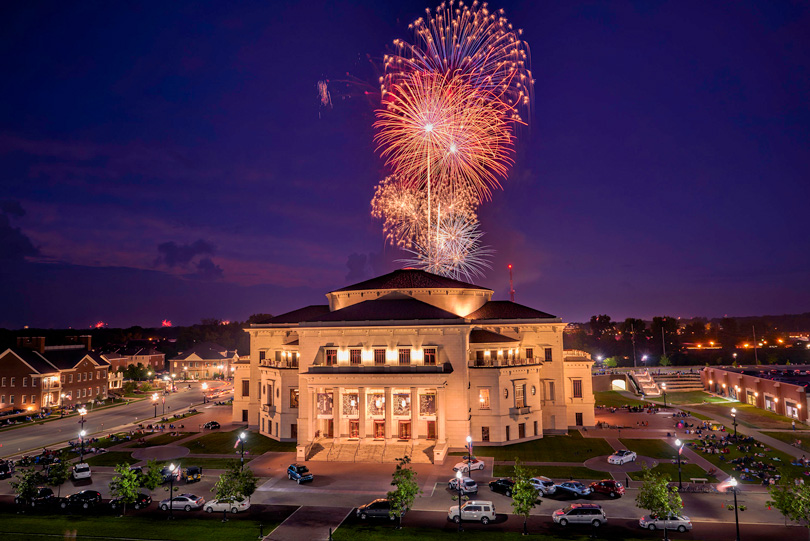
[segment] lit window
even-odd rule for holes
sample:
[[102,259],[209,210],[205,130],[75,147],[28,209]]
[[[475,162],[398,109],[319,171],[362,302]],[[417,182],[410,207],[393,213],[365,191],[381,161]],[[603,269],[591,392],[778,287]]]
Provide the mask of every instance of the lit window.
[[424,365],[436,365],[436,348],[428,348],[424,350]]
[[327,349],[325,353],[326,355],[326,366],[332,366],[337,364],[337,349]]
[[399,351],[399,365],[409,365],[411,358],[411,353],[410,349],[402,348]]
[[386,365],[386,349],[374,349],[374,365]]
[[490,389],[486,389],[482,388],[483,389],[479,389],[479,401],[480,409],[490,409]]
[[361,363],[361,350],[359,349],[351,349],[350,352],[350,364],[353,365],[360,365]]

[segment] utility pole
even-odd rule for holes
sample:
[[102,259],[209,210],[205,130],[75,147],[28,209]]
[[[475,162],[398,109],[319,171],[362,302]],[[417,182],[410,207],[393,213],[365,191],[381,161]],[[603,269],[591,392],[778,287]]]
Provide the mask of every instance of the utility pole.
[[511,263],[508,266],[509,271],[510,291],[510,300],[511,302],[515,302],[515,292],[513,284],[513,275],[512,271],[513,267]]
[[666,318],[662,318],[662,330],[661,328],[662,334],[662,357],[666,356],[665,336],[664,333],[665,328],[664,327],[664,323],[666,320]]
[[635,343],[635,338],[634,323],[631,323],[631,337],[633,354],[634,364],[634,368],[637,368],[636,354]]
[[758,360],[757,347],[757,342],[755,330],[755,326],[753,325],[752,324],[753,339],[753,343],[755,358],[755,364],[759,364]]

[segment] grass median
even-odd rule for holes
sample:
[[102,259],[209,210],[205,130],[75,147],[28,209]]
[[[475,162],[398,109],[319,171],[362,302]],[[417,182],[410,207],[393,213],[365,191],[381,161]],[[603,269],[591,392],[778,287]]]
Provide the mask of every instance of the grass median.
[[595,406],[616,407],[618,408],[626,406],[648,406],[649,404],[640,400],[628,397],[616,391],[604,391],[600,392],[594,392],[595,402]]
[[[666,392],[666,404],[671,405],[700,404],[707,403],[720,403],[727,402],[726,400],[702,391],[688,391],[684,392]],[[663,395],[649,400],[658,404],[664,404]]]
[[[596,456],[613,454],[613,450],[603,438],[585,438],[577,431],[571,431],[567,436],[546,436],[541,439],[517,444],[495,447],[479,446],[473,449],[475,456],[492,457],[497,461],[512,461],[518,458],[524,462],[583,462],[588,459]],[[453,453],[458,455],[463,453]]]
[[91,466],[108,467],[114,467],[120,464],[125,463],[129,465],[139,462],[139,460],[132,457],[130,452],[126,451],[109,451],[104,453],[84,456],[84,462]]
[[[807,453],[810,453],[810,432],[795,431],[785,432],[774,432],[770,431],[768,432],[762,432],[762,434],[766,435],[798,448]],[[802,443],[799,446],[794,444],[798,441]]]
[[[396,530],[391,526],[365,523],[359,524],[343,524],[332,535],[333,541],[366,541],[383,540],[424,541],[425,539],[487,541],[495,538],[499,540],[514,541],[521,539],[527,539],[518,531],[511,531],[493,530],[495,526],[491,524],[485,528],[475,529],[478,525],[467,526],[460,537],[456,524],[448,522],[441,528],[415,527],[408,527],[406,516],[401,530]],[[540,541],[556,541],[562,538],[572,541],[586,541],[594,538],[587,529],[559,531],[552,534],[533,531],[530,527],[530,539]],[[620,539],[624,541],[640,541],[640,538],[626,537],[626,532],[614,535],[600,531],[599,537],[603,539]]]
[[[232,454],[239,446],[234,447],[243,429],[237,429],[229,432],[221,431],[211,432],[193,440],[180,444],[195,454]],[[295,452],[296,442],[279,442],[249,430],[244,445],[245,453],[257,456],[269,452]]]
[[192,435],[192,432],[179,432],[181,433],[172,432],[170,433],[164,433],[151,437],[146,437],[144,442],[131,444],[127,447],[134,448],[146,448],[155,446],[168,445]]

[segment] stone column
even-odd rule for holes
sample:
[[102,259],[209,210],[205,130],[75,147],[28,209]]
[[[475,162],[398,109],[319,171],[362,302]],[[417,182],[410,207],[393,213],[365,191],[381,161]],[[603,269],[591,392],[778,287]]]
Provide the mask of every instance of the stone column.
[[342,436],[341,430],[342,408],[341,395],[339,387],[333,387],[333,409],[332,413],[333,417],[334,433],[334,438],[337,439]]
[[418,387],[411,387],[410,391],[411,401],[411,435],[413,440],[417,440],[418,438],[417,428],[418,424],[419,400]]
[[392,438],[395,433],[393,425],[392,410],[393,400],[391,387],[384,387],[385,399],[385,435],[386,439]]
[[358,399],[359,437],[362,442],[366,438],[367,430],[366,426],[367,420],[367,400],[365,387],[358,387]]
[[446,443],[446,400],[444,387],[437,387],[436,419],[437,423],[437,443]]

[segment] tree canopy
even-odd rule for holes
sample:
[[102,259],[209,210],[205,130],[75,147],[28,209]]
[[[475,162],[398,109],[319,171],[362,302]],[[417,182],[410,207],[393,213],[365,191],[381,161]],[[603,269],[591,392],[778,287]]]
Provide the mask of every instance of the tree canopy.
[[391,485],[396,488],[386,494],[390,505],[390,512],[391,516],[400,519],[403,512],[407,511],[412,505],[418,495],[422,493],[417,482],[417,475],[410,465],[411,459],[407,455],[398,459],[398,463],[392,477]]
[[527,522],[532,509],[537,505],[538,491],[531,483],[529,473],[526,469],[520,462],[519,458],[515,457],[514,479],[515,484],[512,488],[512,507],[515,515],[524,517],[523,530],[523,534],[528,536]]
[[653,470],[644,467],[642,477],[642,485],[636,497],[636,503],[639,508],[648,510],[650,514],[663,518],[679,514],[683,508],[683,503],[680,494],[675,490],[671,490],[668,485],[669,481],[669,477],[664,473],[658,474]]
[[129,467],[129,463],[123,463],[115,466],[115,473],[109,485],[111,493],[114,498],[119,498],[122,503],[122,515],[126,514],[126,505],[134,503],[138,497],[139,491],[139,481],[137,473]]

